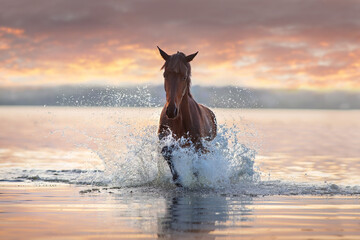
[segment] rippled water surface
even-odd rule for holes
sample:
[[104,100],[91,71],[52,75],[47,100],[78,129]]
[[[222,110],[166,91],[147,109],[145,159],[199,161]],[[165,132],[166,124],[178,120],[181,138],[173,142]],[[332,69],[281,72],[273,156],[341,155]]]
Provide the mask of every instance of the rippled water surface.
[[216,139],[207,146],[209,154],[196,154],[190,149],[178,149],[175,158],[185,188],[181,189],[174,186],[168,169],[159,152],[160,145],[156,133],[160,108],[102,108],[0,107],[0,239],[49,239],[49,237],[61,239],[147,238],[254,239],[360,239],[360,111],[280,110],[251,110],[215,109],[219,125],[219,133]]

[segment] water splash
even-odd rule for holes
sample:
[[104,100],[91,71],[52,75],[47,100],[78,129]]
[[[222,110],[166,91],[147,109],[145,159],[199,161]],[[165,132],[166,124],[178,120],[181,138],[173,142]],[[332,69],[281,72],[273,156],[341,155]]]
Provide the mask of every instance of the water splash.
[[156,126],[151,126],[141,130],[133,129],[129,129],[126,131],[129,135],[121,139],[121,144],[126,144],[124,151],[119,155],[109,154],[109,146],[106,144],[97,150],[98,155],[104,161],[105,167],[105,175],[108,176],[107,181],[116,186],[139,186],[143,185],[164,186],[168,187],[173,185],[169,168],[160,151],[163,146],[175,146],[173,153],[173,161],[176,169],[179,173],[182,185],[187,188],[224,188],[242,182],[250,182],[259,180],[259,175],[254,169],[255,151],[247,147],[238,141],[240,132],[236,126],[228,127],[225,125],[220,125],[217,137],[211,142],[204,141],[203,144],[208,151],[204,153],[197,152],[192,144],[188,147],[182,147],[187,139],[183,138],[176,140],[171,137],[166,138],[160,142],[156,134]]

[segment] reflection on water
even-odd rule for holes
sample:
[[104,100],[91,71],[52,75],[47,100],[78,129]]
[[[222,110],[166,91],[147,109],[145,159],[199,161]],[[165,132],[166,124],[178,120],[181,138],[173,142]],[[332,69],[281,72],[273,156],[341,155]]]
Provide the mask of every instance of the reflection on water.
[[237,198],[235,202],[234,200],[223,196],[196,195],[190,194],[191,195],[169,198],[167,201],[165,216],[158,219],[158,237],[168,239],[178,238],[189,239],[194,233],[201,235],[202,238],[207,239],[215,239],[217,235],[211,234],[215,231],[232,227],[237,228],[251,227],[251,225],[245,224],[243,222],[253,221],[251,206],[252,204],[252,199],[248,197]]
[[20,186],[16,185],[2,184],[0,188],[0,230],[2,239],[45,239],[56,236],[60,239],[131,239],[135,238],[148,239],[216,239],[220,238],[253,239],[330,239],[334,238],[357,239],[360,235],[360,201],[358,197],[325,196],[283,196],[251,197],[219,194],[215,192],[194,192],[180,191],[175,189],[167,191],[155,191],[151,188],[125,188],[121,189],[72,187],[67,185],[37,186],[27,184]]
[[[114,189],[102,188],[79,190],[82,188],[71,188],[61,185],[50,187],[43,185],[35,188],[30,185],[17,188],[2,185],[0,204],[1,215],[3,220],[0,224],[0,230],[3,230],[4,237],[31,237],[36,238],[50,236],[60,229],[63,236],[73,237],[80,234],[80,239],[85,239],[90,236],[94,237],[98,236],[120,238],[134,238],[138,237],[168,239],[188,239],[196,236],[202,239],[215,239],[217,235],[212,234],[216,231],[232,228],[237,229],[253,226],[247,224],[243,225],[242,222],[252,221],[252,199],[248,197],[236,199],[211,193],[181,192],[174,190],[167,192],[159,192],[147,193],[150,189]],[[35,227],[42,222],[47,222],[42,228]],[[18,228],[27,229],[20,233],[15,232]],[[77,194],[76,190],[82,193]]]
[[[187,234],[200,233],[203,235],[207,235],[212,231],[219,227],[220,225],[228,220],[228,208],[226,199],[223,197],[211,197],[213,198],[206,197],[189,195],[189,196],[174,197],[166,201],[166,211],[165,216],[158,219],[159,228],[158,233],[159,238],[172,238],[178,235],[184,235],[183,238],[188,238]],[[211,239],[215,237],[207,237],[207,239]]]
[[[175,191],[166,193],[147,194],[134,191],[131,197],[118,197],[115,203],[121,205],[130,201],[143,203],[133,206],[132,212],[137,212],[139,217],[129,216],[130,226],[138,229],[142,229],[144,233],[156,233],[158,238],[163,239],[216,239],[224,237],[231,238],[252,239],[256,238],[261,239],[328,239],[334,236],[349,239],[356,238],[360,233],[360,200],[356,197],[322,197],[310,196],[288,197],[281,196],[259,197],[252,197],[217,194],[216,193],[186,192]],[[158,202],[159,198],[165,201]]]

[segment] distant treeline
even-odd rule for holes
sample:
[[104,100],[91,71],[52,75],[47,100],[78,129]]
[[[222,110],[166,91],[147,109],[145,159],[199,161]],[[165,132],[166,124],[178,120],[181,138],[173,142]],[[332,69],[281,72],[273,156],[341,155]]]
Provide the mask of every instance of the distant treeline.
[[[0,88],[0,105],[36,105],[59,106],[102,106],[135,107],[153,107],[162,106],[165,102],[165,94],[163,86],[133,87],[91,87],[69,86],[63,86],[59,87],[25,88]],[[325,92],[297,90],[250,89],[238,87],[211,87],[193,86],[190,90],[197,101],[211,107],[230,108],[294,108],[317,109],[360,109],[360,92],[339,91]]]

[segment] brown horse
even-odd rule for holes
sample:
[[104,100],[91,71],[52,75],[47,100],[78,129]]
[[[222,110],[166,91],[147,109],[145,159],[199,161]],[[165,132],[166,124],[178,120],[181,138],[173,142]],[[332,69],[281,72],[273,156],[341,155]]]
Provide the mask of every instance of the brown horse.
[[[190,92],[191,78],[191,67],[189,62],[192,61],[198,52],[187,56],[183,52],[178,52],[170,56],[158,47],[161,55],[165,62],[161,69],[164,69],[164,77],[165,81],[164,85],[166,93],[166,103],[162,111],[160,118],[160,124],[158,132],[160,141],[171,134],[174,139],[177,140],[183,137],[187,138],[194,146],[197,151],[206,152],[202,145],[202,140],[204,139],[210,141],[215,138],[217,129],[216,119],[214,113],[208,108],[196,102]],[[172,162],[172,156],[173,146],[166,146],[162,148],[162,153],[165,159],[168,163],[173,176],[173,179],[177,186],[181,186],[181,184],[177,182],[178,178],[178,174]]]

